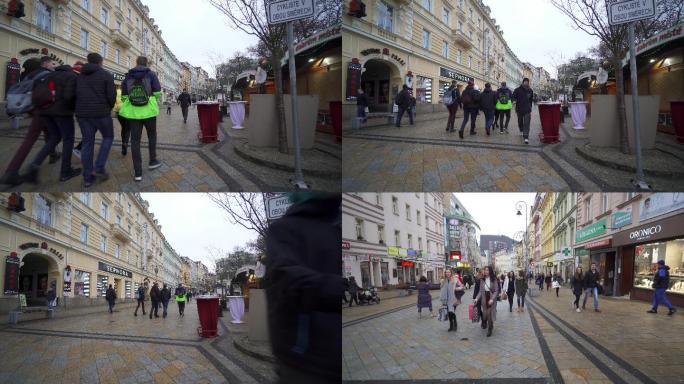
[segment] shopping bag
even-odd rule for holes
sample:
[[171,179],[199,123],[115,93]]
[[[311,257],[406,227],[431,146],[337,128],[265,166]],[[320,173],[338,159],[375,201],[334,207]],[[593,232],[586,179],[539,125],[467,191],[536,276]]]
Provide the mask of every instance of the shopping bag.
[[473,303],[470,303],[468,308],[469,314],[469,320],[471,320],[472,322],[473,316],[474,307]]
[[474,306],[473,311],[472,322],[475,323],[479,322],[481,314],[480,313],[480,309],[478,306]]
[[392,112],[394,113],[398,113],[399,111],[399,106],[397,104],[393,104],[393,108]]
[[448,319],[448,309],[445,305],[444,307],[440,308],[438,312],[438,320],[441,321],[447,321]]

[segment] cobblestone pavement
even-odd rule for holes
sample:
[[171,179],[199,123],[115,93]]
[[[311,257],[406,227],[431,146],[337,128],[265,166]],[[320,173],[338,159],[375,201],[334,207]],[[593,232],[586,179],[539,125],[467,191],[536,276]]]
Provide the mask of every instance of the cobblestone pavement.
[[[601,313],[590,311],[578,313],[571,307],[572,295],[566,287],[557,299],[553,291],[541,293],[529,299],[525,313],[508,312],[508,303],[500,302],[492,337],[487,338],[483,329],[467,320],[467,306],[473,293],[465,293],[463,304],[457,308],[458,332],[446,332],[448,325],[430,317],[418,318],[414,295],[381,302],[372,312],[373,305],[343,309],[343,378],[345,382],[401,380],[429,381],[447,379],[454,382],[485,382],[495,379],[514,382],[576,383],[684,383],[684,367],[681,362],[684,326],[679,313],[672,317],[646,314],[649,303],[600,298]],[[436,299],[432,304],[437,311],[439,303]],[[433,299],[439,291],[432,291]]]
[[[147,137],[143,132],[142,150],[143,178],[142,182],[135,182],[130,150],[126,156],[121,155],[121,139],[119,122],[114,118],[114,141],[106,167],[111,177],[105,183],[96,183],[91,189],[95,191],[122,191],[126,192],[147,191],[176,192],[241,191],[284,191],[293,189],[289,180],[293,178],[292,172],[275,169],[246,160],[234,153],[230,135],[231,125],[229,117],[220,123],[219,136],[220,142],[213,144],[201,144],[198,139],[199,125],[196,109],[190,108],[187,124],[183,124],[180,109],[176,108],[171,115],[159,114],[157,124],[157,157],[163,166],[151,171],[145,166],[148,162]],[[59,182],[59,162],[51,165],[46,160],[41,168],[40,179],[41,183],[36,185],[26,183],[10,189],[8,185],[0,185],[8,191],[78,191],[82,189],[82,177],[74,178],[66,182]],[[24,137],[27,128],[12,130],[6,127],[0,129],[0,172],[3,172]],[[340,189],[339,177],[306,177],[306,181],[313,189],[334,191]],[[24,173],[44,142],[42,138],[35,144],[21,169]],[[79,158],[72,157],[73,167],[80,167]],[[80,129],[76,126],[76,143],[80,142]],[[321,141],[327,143],[329,135],[319,134]],[[99,148],[100,140],[96,141],[96,152]]]
[[208,383],[265,383],[276,382],[275,368],[270,364],[254,359],[235,350],[232,345],[232,335],[221,320],[218,338],[202,339],[196,334],[199,324],[196,302],[192,301],[186,305],[185,317],[179,318],[176,304],[169,306],[169,316],[165,319],[142,316],[140,310],[137,317],[133,316],[133,305],[118,305],[114,313],[103,312],[75,318],[71,317],[20,323],[17,327],[0,326],[1,339],[0,348],[0,382],[43,383]]
[[[524,144],[518,130],[516,113],[512,113],[508,134],[493,133],[490,137],[485,135],[483,114],[478,115],[476,127],[477,135],[469,136],[467,127],[464,140],[459,139],[457,132],[449,133],[445,132],[447,114],[435,115],[434,119],[417,122],[415,126],[410,126],[405,120],[400,129],[390,126],[385,126],[345,132],[343,151],[343,191],[438,191],[450,190],[467,191],[557,191],[568,190],[577,191],[596,190],[617,191],[631,188],[632,173],[593,163],[578,154],[574,148],[588,143],[588,136],[574,133],[569,118],[561,128],[561,144],[542,144],[538,138],[542,128],[536,108],[532,115],[529,146]],[[667,177],[648,176],[647,181],[657,190],[674,190],[684,188],[684,182]],[[658,150],[669,155],[679,155],[671,136],[658,134]],[[455,126],[459,128],[463,117],[457,117]]]

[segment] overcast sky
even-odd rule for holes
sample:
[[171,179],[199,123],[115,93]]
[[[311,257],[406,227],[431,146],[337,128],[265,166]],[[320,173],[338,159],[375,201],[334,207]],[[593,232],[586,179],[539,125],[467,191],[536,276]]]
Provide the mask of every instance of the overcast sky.
[[247,47],[255,45],[257,41],[254,37],[231,27],[226,16],[218,11],[205,0],[141,0],[150,10],[150,17],[155,19],[155,23],[162,29],[162,37],[170,49],[181,62],[186,61],[196,66],[201,66],[214,77],[208,53],[218,52],[225,58],[229,58],[237,51],[245,51]]
[[206,250],[207,247],[215,247],[231,252],[235,246],[243,246],[249,241],[256,239],[256,233],[245,229],[238,225],[231,224],[227,219],[227,215],[212,202],[209,197],[202,193],[141,193],[142,198],[148,201],[150,205],[149,210],[153,212],[162,227],[162,232],[169,243],[182,256],[186,256],[195,261],[201,260],[213,273],[213,263]]
[[525,229],[525,220],[524,216],[517,216],[515,205],[517,201],[525,201],[528,205],[528,212],[534,201],[535,193],[456,193],[456,196],[461,202],[465,208],[473,217],[480,227],[480,234],[497,235],[505,235],[515,239],[514,234]]
[[491,15],[505,32],[503,36],[509,46],[522,62],[528,62],[538,67],[542,66],[551,74],[552,78],[556,78],[555,66],[553,57],[559,60],[561,53],[566,61],[574,56],[576,52],[586,52],[590,48],[598,45],[598,39],[580,30],[576,30],[572,21],[553,6],[550,0],[483,0],[491,9]]

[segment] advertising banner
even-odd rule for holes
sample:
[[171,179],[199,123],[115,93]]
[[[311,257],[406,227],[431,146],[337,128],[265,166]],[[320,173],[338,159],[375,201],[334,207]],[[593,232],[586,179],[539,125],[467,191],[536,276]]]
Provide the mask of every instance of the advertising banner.
[[6,257],[5,274],[4,295],[13,295],[18,293],[19,289],[18,285],[18,281],[20,265],[20,261],[15,252]]
[[601,235],[606,233],[606,219],[604,218],[599,220],[595,223],[581,229],[578,229],[576,233],[576,242],[578,243]]
[[620,228],[624,226],[628,225],[632,223],[632,206],[630,205],[612,214],[612,228]]
[[676,192],[674,193],[656,193],[651,195],[646,198],[641,200],[640,205],[640,209],[639,220],[642,221],[655,217],[680,209],[684,208],[684,192]]

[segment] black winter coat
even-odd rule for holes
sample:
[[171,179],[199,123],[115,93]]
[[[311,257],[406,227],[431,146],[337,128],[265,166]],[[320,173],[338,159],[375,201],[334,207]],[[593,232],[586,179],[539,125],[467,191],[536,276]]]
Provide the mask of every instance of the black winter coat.
[[409,94],[408,90],[401,90],[397,95],[395,99],[395,103],[402,109],[406,109],[409,108],[411,102],[410,99],[411,98]]
[[151,290],[150,291],[150,300],[154,302],[155,301],[159,301],[161,297],[159,288],[157,286],[153,286]]
[[59,116],[66,117],[73,116],[75,107],[76,85],[77,76],[69,65],[62,65],[54,69],[56,70],[48,76],[55,81],[55,104],[46,109],[38,111],[40,116]]
[[520,114],[524,114],[531,113],[534,96],[533,90],[530,88],[525,89],[522,85],[513,91],[513,100],[516,104],[516,113]]
[[582,293],[584,289],[584,282],[582,278],[578,278],[574,276],[573,276],[571,280],[571,284],[572,288],[574,294],[578,295]]
[[[293,368],[312,373],[332,382],[338,382],[342,367],[341,342],[341,313],[339,305],[339,294],[342,288],[341,266],[338,245],[341,241],[341,195],[332,194],[321,194],[306,201],[293,204],[283,217],[271,223],[266,237],[267,253],[267,278],[268,317],[273,353],[282,362]],[[306,339],[307,343],[299,344]]]
[[161,294],[160,298],[163,303],[168,303],[171,297],[171,293],[169,289],[165,287],[161,290]]
[[584,279],[584,288],[587,289],[591,289],[597,287],[598,287],[599,276],[599,272],[597,271],[593,274],[591,270],[585,274]]
[[110,302],[114,302],[116,299],[116,294],[113,288],[108,288],[106,294],[106,300]]
[[182,108],[187,108],[191,103],[191,99],[190,95],[186,92],[182,92],[184,93],[181,93],[177,100]]
[[[463,92],[460,99],[464,109],[479,109],[480,105],[480,99],[481,95],[480,92],[469,86]],[[470,99],[469,103],[466,99],[468,97],[465,95],[470,95]]]
[[76,84],[76,104],[75,111],[76,117],[85,118],[96,118],[107,117],[111,115],[111,111],[115,104],[116,100],[116,91],[112,74],[102,68],[98,65],[89,63],[82,66],[81,75],[77,77]]
[[366,107],[369,105],[368,97],[364,92],[363,94],[359,94],[357,97],[357,106],[361,106]]
[[478,294],[480,289],[480,285],[481,279],[476,279],[474,287],[473,295],[473,299],[475,299],[476,298]]
[[490,90],[485,89],[480,96],[480,109],[483,111],[494,111],[496,104],[496,93],[490,89]]

